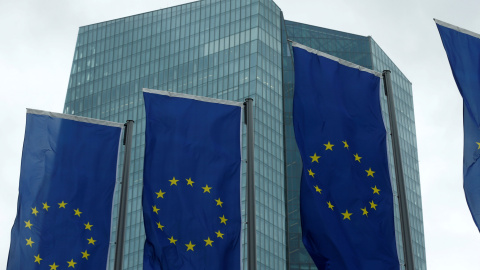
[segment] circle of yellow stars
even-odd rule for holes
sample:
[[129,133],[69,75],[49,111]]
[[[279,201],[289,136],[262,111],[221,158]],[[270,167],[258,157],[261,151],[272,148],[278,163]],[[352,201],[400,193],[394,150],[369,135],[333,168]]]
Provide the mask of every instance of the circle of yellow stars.
[[[188,186],[194,187],[195,181],[192,180],[192,178],[185,178],[186,183],[174,177],[168,181],[170,182],[170,187],[174,186],[178,186],[178,182],[184,183]],[[184,244],[187,251],[194,251],[197,244],[193,243],[190,239],[189,242]],[[167,193],[161,189],[159,191],[154,193],[157,195],[156,199],[164,199]],[[213,239],[219,239],[217,238],[223,239],[224,234],[220,228],[218,231],[214,232],[216,236],[212,236]],[[213,247],[214,240],[212,240],[209,235],[206,239],[202,240],[205,242],[205,246]],[[223,214],[219,219],[219,223],[226,226],[228,219]],[[211,193],[212,187],[207,184],[201,188],[203,189],[203,193]],[[177,245],[178,237],[176,240],[173,234],[170,238],[167,238],[170,244]],[[221,199],[221,197],[217,198],[219,199],[214,199],[217,206],[222,208],[224,203]],[[164,232],[165,226],[160,222],[156,222],[157,228]],[[158,215],[160,210],[156,205],[152,205],[152,211]]]
[[[377,205],[373,199],[364,207],[356,210],[364,216],[368,217],[369,211],[376,210]],[[351,212],[347,209],[345,209],[345,212],[340,212],[343,217],[343,220],[351,220],[351,216],[355,213],[355,211]],[[311,160],[310,164],[319,163],[321,156],[318,156],[316,152],[312,156],[308,156],[312,159]],[[329,141],[325,144],[323,144],[325,147],[325,152],[328,153],[328,151],[334,151],[333,149],[335,145]],[[368,170],[364,170],[366,174],[365,177],[370,178],[368,177],[374,178],[375,171],[370,167],[368,167]],[[362,157],[356,152],[353,156],[355,162],[362,163]],[[373,196],[375,194],[380,195],[380,191],[375,184],[372,188],[371,186]],[[335,206],[331,201],[327,201],[325,206],[334,211]],[[313,185],[315,192],[321,195],[323,190],[317,185]],[[342,141],[343,145],[343,149],[350,150],[348,142],[346,141]],[[307,170],[309,176],[313,179],[315,178],[315,174],[311,169]],[[478,143],[479,147],[480,150],[480,143]]]
[[[80,255],[77,255],[76,258],[72,258],[68,261],[61,262],[55,261],[51,264],[46,263],[48,262],[43,262],[42,254],[33,255],[33,263],[38,263],[39,265],[48,264],[50,270],[57,270],[58,267],[65,268],[63,267],[71,268],[75,269],[76,264],[81,260],[88,260],[89,255],[88,248],[80,252],[82,257],[80,259]],[[37,209],[37,205],[31,208],[31,218],[25,221],[24,220],[25,226],[23,227],[31,231],[33,226],[35,228],[35,221],[39,214],[47,214],[52,206],[48,204],[48,201],[41,203],[42,207]],[[64,211],[68,214],[67,205],[69,204],[63,201],[58,203],[58,208],[55,206],[58,210],[65,209]],[[72,209],[70,213],[73,216],[82,217],[83,212],[80,211],[80,207],[76,209]],[[33,249],[36,243],[32,239],[31,237],[25,239],[27,246]],[[94,225],[89,222],[83,224],[85,230],[92,231]],[[90,245],[95,246],[96,240],[92,237],[86,239],[88,247]]]

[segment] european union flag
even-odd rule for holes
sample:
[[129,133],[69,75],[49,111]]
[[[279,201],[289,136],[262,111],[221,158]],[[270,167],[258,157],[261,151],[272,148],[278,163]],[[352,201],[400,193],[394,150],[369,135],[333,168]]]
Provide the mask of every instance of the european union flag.
[[240,269],[240,242],[241,224],[240,201],[241,147],[241,120],[242,104],[238,103],[152,90],[144,89],[144,97],[146,112],[146,143],[145,150],[143,204],[146,238],[144,253],[144,269]]
[[480,163],[476,161],[480,158],[480,35],[460,28],[438,20],[435,20],[447,55],[456,84],[463,98],[464,110],[463,108],[464,130],[464,162],[463,166],[464,182],[464,191],[466,196],[466,200],[477,228],[480,230]]
[[21,167],[17,214],[12,230],[7,270],[30,269],[48,269],[52,270],[72,268],[81,269],[106,269],[110,243],[110,231],[113,196],[116,178],[117,162],[122,124],[73,116],[28,109]]
[[390,180],[386,147],[386,132],[382,117],[379,96],[380,74],[293,42],[295,74],[295,86],[293,116],[295,134],[303,164],[300,196],[303,243],[310,254],[318,269],[383,269],[399,269],[395,238],[393,197]]

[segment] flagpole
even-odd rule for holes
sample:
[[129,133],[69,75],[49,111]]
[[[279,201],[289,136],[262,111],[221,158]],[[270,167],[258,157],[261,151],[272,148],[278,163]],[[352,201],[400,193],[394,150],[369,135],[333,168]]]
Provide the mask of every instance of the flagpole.
[[124,139],[123,144],[125,145],[125,149],[123,169],[122,178],[122,183],[119,208],[119,215],[118,222],[116,244],[115,259],[114,270],[123,270],[123,259],[124,239],[126,208],[128,192],[128,187],[129,173],[130,163],[131,149],[133,128],[134,120],[127,120],[126,124],[125,122]]
[[394,99],[391,80],[391,70],[384,70],[383,74],[385,93],[387,100],[392,140],[392,146],[394,159],[394,163],[397,187],[397,191],[399,203],[399,207],[401,226],[405,268],[407,270],[414,270],[414,263],[409,221],[408,210],[402,163],[400,149],[399,139],[396,118],[394,103]]
[[256,236],[255,213],[255,194],[254,171],[254,133],[253,110],[253,98],[246,98],[244,103],[245,107],[245,123],[247,126],[247,190],[246,194],[247,198],[247,228],[248,258],[248,270],[256,270]]

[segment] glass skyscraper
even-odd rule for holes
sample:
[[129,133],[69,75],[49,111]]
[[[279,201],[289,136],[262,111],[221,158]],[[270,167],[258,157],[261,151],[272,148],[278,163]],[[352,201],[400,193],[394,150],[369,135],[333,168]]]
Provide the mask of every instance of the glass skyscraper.
[[[143,103],[142,87],[237,101],[250,97],[254,99],[257,256],[259,269],[315,269],[301,242],[299,210],[299,194],[301,162],[294,138],[291,113],[294,77],[289,39],[377,71],[390,68],[392,75],[406,181],[415,257],[416,269],[426,269],[420,188],[411,84],[375,42],[369,38],[284,20],[281,9],[271,0],[205,0],[81,27],[79,31],[64,108],[65,113],[119,122],[129,119],[135,120],[131,160],[124,254],[124,269],[142,269],[144,234],[141,200],[143,169],[145,118]],[[118,206],[118,194],[116,192],[111,247],[114,251]],[[242,240],[243,265],[247,266],[246,233]],[[403,260],[398,217],[396,218],[399,256]],[[245,215],[245,168],[242,186],[242,214]],[[385,97],[382,106],[389,130]],[[113,252],[111,252],[110,269],[113,269]]]

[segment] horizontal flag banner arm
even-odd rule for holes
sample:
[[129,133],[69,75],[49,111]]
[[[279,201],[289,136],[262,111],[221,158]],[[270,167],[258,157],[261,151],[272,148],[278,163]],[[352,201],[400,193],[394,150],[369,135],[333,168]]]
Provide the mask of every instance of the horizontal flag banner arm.
[[464,29],[459,27],[442,21],[437,19],[434,19],[435,23],[437,23],[437,24],[454,30],[471,36],[476,38],[480,38],[480,34],[478,34],[474,32]]
[[200,96],[191,95],[187,94],[170,92],[166,91],[143,88],[143,92],[148,93],[163,95],[169,96],[172,97],[176,97],[189,99],[207,102],[221,104],[227,105],[238,106],[243,108],[244,104],[243,102],[238,102],[226,100],[217,99]]
[[334,56],[314,49],[301,44],[294,41],[289,40],[292,44],[292,46],[300,48],[305,50],[309,52],[329,59],[337,62],[345,66],[352,68],[358,69],[358,70],[370,73],[378,77],[382,78],[382,73],[372,70],[356,64],[350,62],[340,58]]
[[69,120],[94,124],[104,125],[107,126],[123,128],[124,124],[122,123],[113,122],[104,120],[95,119],[84,117],[66,114],[58,113],[51,112],[27,108],[27,114],[45,115],[51,117],[59,118]]

